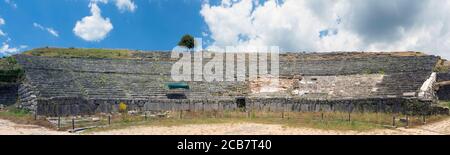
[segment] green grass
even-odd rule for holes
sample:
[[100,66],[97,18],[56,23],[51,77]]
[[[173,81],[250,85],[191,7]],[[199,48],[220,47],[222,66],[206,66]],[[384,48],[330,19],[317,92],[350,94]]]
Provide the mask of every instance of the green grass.
[[11,120],[12,119],[21,120],[25,120],[29,118],[31,118],[31,114],[28,111],[15,108],[9,107],[2,111],[0,111],[0,118],[5,119]]
[[1,111],[0,112],[0,118],[3,119],[10,120],[14,122],[21,123],[29,123],[29,119],[30,121],[32,119],[31,115],[28,111],[15,108],[16,107],[7,107],[5,110]]
[[72,48],[39,48],[24,52],[24,54],[28,55],[37,56],[51,57],[72,58],[105,58],[118,59],[122,59],[131,58],[132,56],[132,51],[127,50],[123,50],[101,49],[92,49]]
[[[166,127],[188,125],[213,124],[236,123],[256,123],[263,124],[280,125],[287,128],[311,128],[325,130],[350,131],[368,131],[376,129],[391,128],[393,118],[393,114],[383,113],[351,113],[349,118],[349,113],[335,112],[256,112],[226,111],[220,112],[216,111],[206,112],[191,112],[185,111],[182,113],[179,111],[173,111],[165,118],[147,117],[147,121],[142,115],[131,115],[125,114],[117,115],[113,115],[111,119],[112,124],[108,126],[108,117],[103,115],[98,115],[93,117],[100,117],[99,121],[94,122],[89,119],[80,119],[76,121],[76,128],[99,126],[98,128],[87,129],[84,133],[86,134],[94,132],[128,128],[138,126],[155,126]],[[20,124],[33,124],[55,129],[57,128],[45,119],[39,119],[35,120],[32,114],[25,110],[18,109],[14,107],[7,107],[7,109],[0,112],[0,119],[5,119]],[[409,116],[410,123],[410,127],[416,127],[422,125],[422,116]],[[435,116],[426,116],[427,123],[437,122],[449,116],[437,115]],[[62,118],[66,124],[62,124],[61,130],[71,129],[71,118]],[[405,118],[405,115],[396,115],[396,126],[402,127],[407,125],[399,121],[399,118]]]
[[46,127],[51,128],[55,128],[49,122],[43,119],[39,119],[35,120],[34,119],[33,115],[29,111],[21,109],[15,108],[17,107],[10,106],[0,112],[0,119],[8,120],[15,123],[20,124],[32,124]]
[[0,113],[0,115],[15,117],[28,117],[30,114],[30,112],[26,110],[14,108],[10,109],[10,110]]
[[[120,129],[136,126],[177,126],[197,124],[212,124],[235,123],[253,123],[268,124],[281,125],[288,128],[312,128],[326,130],[337,130],[346,131],[350,130],[355,131],[367,131],[375,129],[380,129],[387,128],[392,125],[393,115],[385,113],[351,113],[349,122],[348,117],[348,113],[341,113],[337,112],[323,113],[324,116],[322,120],[322,113],[315,113],[309,112],[305,113],[295,112],[286,113],[276,112],[253,112],[249,113],[245,112],[229,111],[225,111],[223,112],[183,112],[183,116],[180,118],[180,112],[172,112],[169,116],[169,118],[155,118],[144,121],[142,116],[117,116],[112,119],[112,123],[111,125],[99,128],[95,128],[87,130],[86,133],[109,130]],[[422,125],[422,116],[410,116],[410,127],[413,127]],[[427,116],[427,123],[439,121],[448,117],[446,116]],[[396,115],[396,126],[405,126],[407,125],[397,120],[400,118],[404,118],[405,116]]]
[[444,107],[450,108],[450,101],[440,101],[439,104],[440,105]]

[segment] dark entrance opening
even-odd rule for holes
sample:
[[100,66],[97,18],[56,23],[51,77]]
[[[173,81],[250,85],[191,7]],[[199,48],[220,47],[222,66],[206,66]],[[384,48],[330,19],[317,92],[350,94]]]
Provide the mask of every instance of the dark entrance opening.
[[180,82],[181,83],[168,83],[166,84],[169,90],[167,91],[166,95],[168,99],[187,99],[186,93],[190,88],[188,84]]
[[165,95],[168,97],[166,98],[171,99],[187,99],[187,96],[183,93],[169,93]]
[[246,101],[245,97],[237,97],[236,99],[236,103],[238,108],[241,109],[245,110],[246,106]]
[[439,100],[450,100],[450,85],[444,85],[446,86],[441,86],[437,92],[437,97],[438,95]]

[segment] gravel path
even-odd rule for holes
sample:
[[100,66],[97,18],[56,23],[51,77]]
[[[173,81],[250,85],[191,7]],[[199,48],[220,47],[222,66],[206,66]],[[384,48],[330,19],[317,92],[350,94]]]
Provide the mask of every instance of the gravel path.
[[324,130],[308,128],[290,128],[279,125],[257,124],[253,123],[225,124],[217,124],[189,125],[169,127],[145,126],[132,127],[128,128],[93,133],[93,134],[106,135],[179,135],[186,135],[184,134],[193,135],[441,135],[450,134],[450,117],[449,119],[415,128],[380,129],[363,132],[351,131],[344,131]]
[[70,133],[65,132],[61,132],[48,129],[47,128],[35,125],[27,125],[17,124],[7,120],[1,120],[0,118],[0,135],[65,135]]
[[308,128],[287,128],[280,125],[257,124],[251,123],[241,123],[237,124],[224,124],[202,125],[190,125],[170,127],[132,127],[123,129],[114,130],[92,133],[98,135],[182,135],[186,134],[191,135],[406,135],[427,135],[446,134],[441,132],[437,131],[423,129],[419,128],[411,129],[400,128],[396,129],[380,129],[369,131],[364,132],[350,131],[344,131],[324,130]]
[[[274,125],[250,123],[238,123],[216,124],[188,125],[168,127],[148,126],[139,126],[127,128],[91,133],[95,135],[187,135],[263,135],[435,135],[450,134],[450,118],[443,121],[430,124],[415,128],[379,129],[365,132],[349,131],[342,131],[324,130],[308,128],[289,128],[278,125]],[[63,132],[55,131],[38,126],[32,125],[20,125],[4,120],[0,120],[0,135],[53,135],[70,134],[67,132]]]

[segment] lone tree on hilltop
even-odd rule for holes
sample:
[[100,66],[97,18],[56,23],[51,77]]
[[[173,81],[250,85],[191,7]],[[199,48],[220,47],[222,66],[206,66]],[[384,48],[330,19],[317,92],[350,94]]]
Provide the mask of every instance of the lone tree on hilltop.
[[193,49],[195,46],[195,41],[194,37],[188,34],[187,34],[183,36],[178,44],[178,46],[183,46],[189,49]]

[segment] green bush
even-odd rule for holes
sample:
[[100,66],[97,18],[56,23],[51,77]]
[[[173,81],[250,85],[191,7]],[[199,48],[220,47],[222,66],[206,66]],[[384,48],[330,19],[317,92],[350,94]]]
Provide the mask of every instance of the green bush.
[[122,101],[119,105],[119,112],[124,113],[127,111],[127,105],[123,102]]
[[362,70],[362,74],[372,74],[372,71],[368,68],[364,68],[366,69]]
[[8,64],[13,65],[17,64],[17,60],[13,57],[7,57],[6,60],[8,63]]
[[6,83],[16,82],[20,80],[24,75],[24,71],[19,65],[17,61],[14,57],[7,57],[3,59],[0,59],[0,82],[8,82]]
[[379,74],[385,75],[383,74],[385,74],[385,70],[384,69],[380,69],[378,73]]
[[184,35],[181,39],[178,44],[178,46],[182,46],[187,48],[189,49],[193,49],[195,46],[195,41],[194,37],[191,37],[193,36],[186,34],[188,35]]

